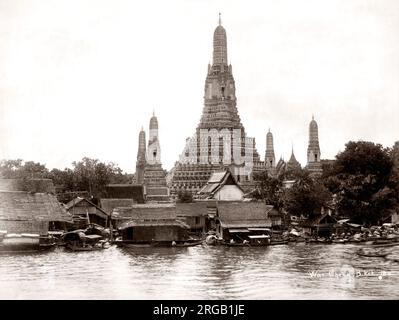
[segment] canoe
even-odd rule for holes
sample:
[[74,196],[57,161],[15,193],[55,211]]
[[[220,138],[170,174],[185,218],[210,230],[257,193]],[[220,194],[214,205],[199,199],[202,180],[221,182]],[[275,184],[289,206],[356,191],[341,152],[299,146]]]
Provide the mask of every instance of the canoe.
[[390,247],[399,245],[399,242],[394,242],[382,244],[378,243],[374,243],[373,241],[372,245],[374,248],[379,247]]
[[389,254],[388,253],[372,252],[367,252],[369,253],[362,251],[364,250],[359,250],[356,252],[359,256],[370,257],[385,257]]
[[270,245],[279,245],[286,244],[290,241],[286,240],[271,240]]
[[332,243],[345,243],[348,241],[344,239],[335,239],[337,240],[332,240]]
[[198,240],[200,241],[187,242],[181,243],[177,243],[177,244],[173,246],[175,247],[188,247],[200,245],[203,243],[203,240]]

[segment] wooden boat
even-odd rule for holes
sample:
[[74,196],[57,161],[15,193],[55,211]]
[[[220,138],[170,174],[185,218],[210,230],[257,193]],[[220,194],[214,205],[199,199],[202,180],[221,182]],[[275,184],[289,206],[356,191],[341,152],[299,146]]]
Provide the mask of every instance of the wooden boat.
[[372,244],[375,245],[384,244],[388,244],[397,243],[396,238],[392,238],[388,239],[389,238],[381,239],[382,238],[374,240]]
[[399,242],[394,242],[382,244],[380,243],[376,243],[374,242],[370,244],[375,248],[378,247],[390,247],[399,245]]
[[359,256],[370,257],[385,257],[389,254],[385,252],[376,251],[372,252],[370,251],[368,252],[363,249],[365,248],[356,251],[356,252]]
[[37,234],[28,234],[26,233],[22,234],[18,234],[12,233],[14,234],[4,234],[0,243],[0,250],[4,252],[8,251],[12,252],[15,251],[25,251],[23,252],[38,251],[40,248],[40,236]]
[[286,244],[290,241],[288,240],[274,240],[272,239],[270,243],[270,245],[281,245]]
[[77,230],[70,232],[66,233],[62,238],[65,243],[65,248],[70,251],[92,251],[105,249],[108,248],[104,245],[108,242],[104,240],[102,236],[94,234],[87,235],[81,230]]
[[332,240],[332,243],[345,243],[348,241],[345,239],[336,239]]
[[203,240],[200,240],[196,241],[180,243],[178,243],[174,246],[177,247],[190,247],[200,245],[203,243]]

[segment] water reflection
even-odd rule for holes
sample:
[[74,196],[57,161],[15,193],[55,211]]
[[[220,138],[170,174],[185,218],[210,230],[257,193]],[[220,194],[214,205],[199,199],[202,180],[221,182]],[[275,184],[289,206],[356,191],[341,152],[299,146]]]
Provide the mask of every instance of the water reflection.
[[[61,249],[46,253],[16,254],[0,254],[0,298],[5,299],[357,299],[361,298],[394,299],[399,298],[399,263],[394,260],[359,257],[355,253],[359,246],[345,244],[329,245],[302,243],[267,247],[212,247],[202,246],[182,248],[143,248],[125,249],[114,247],[102,251],[84,252],[65,252]],[[397,254],[398,247],[389,248],[392,254]]]

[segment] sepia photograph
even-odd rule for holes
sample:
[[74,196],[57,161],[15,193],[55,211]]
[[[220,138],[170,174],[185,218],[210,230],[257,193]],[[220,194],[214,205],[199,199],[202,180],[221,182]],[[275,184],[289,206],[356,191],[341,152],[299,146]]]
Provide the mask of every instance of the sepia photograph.
[[[0,300],[155,300],[159,302],[151,311],[152,316],[209,316],[216,315],[249,316],[241,300],[399,300],[399,0],[249,0],[146,0],[0,0]],[[195,309],[171,303],[175,300],[230,301],[229,305],[197,305]]]

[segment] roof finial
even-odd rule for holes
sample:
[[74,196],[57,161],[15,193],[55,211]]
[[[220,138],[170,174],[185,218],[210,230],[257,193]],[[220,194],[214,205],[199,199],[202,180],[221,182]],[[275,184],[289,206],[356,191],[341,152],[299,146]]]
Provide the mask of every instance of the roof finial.
[[219,25],[221,25],[221,13],[219,11]]
[[314,120],[314,114],[312,114],[312,120]]

